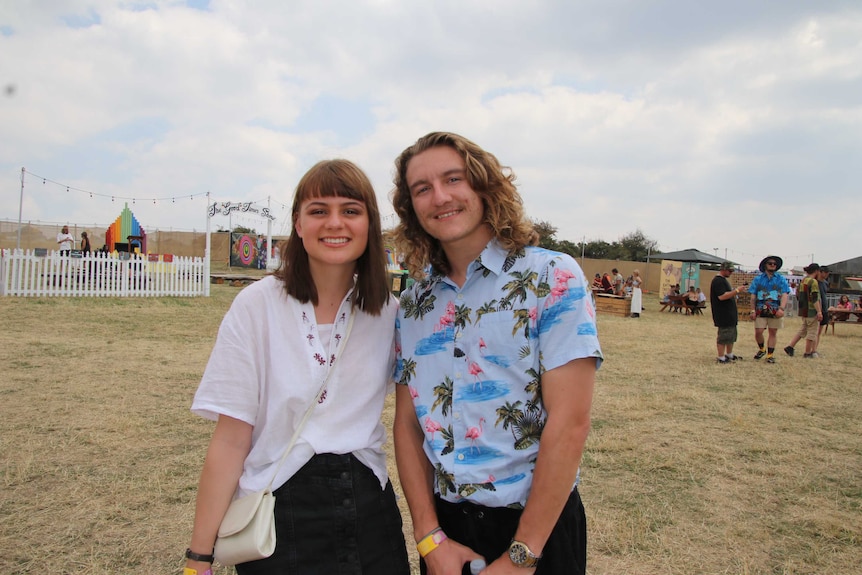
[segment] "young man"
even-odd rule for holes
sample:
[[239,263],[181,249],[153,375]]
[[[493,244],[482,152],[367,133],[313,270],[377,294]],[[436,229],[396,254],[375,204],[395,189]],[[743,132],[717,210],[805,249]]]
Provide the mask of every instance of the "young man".
[[579,466],[589,428],[595,373],[602,359],[588,283],[576,262],[570,256],[530,246],[536,236],[525,216],[512,173],[492,155],[459,135],[432,132],[404,151],[396,161],[393,202],[401,221],[395,233],[410,270],[423,270],[430,262],[432,273],[403,293],[398,320],[399,379],[394,434],[398,470],[411,514],[423,572],[435,575],[469,573],[467,563],[482,556],[488,564],[488,573],[532,574],[564,574],[586,573],[586,518],[577,488]]
[[819,277],[820,268],[818,264],[812,263],[803,269],[808,274],[800,283],[797,289],[797,299],[799,303],[799,314],[802,320],[802,325],[791,341],[791,345],[785,348],[785,352],[792,356],[793,345],[801,339],[805,338],[805,358],[814,358],[820,321],[823,317],[820,296]]
[[[817,275],[820,300],[821,317],[818,328],[814,349],[808,357],[815,358],[819,357],[818,350],[820,339],[824,326],[828,325],[829,319],[829,315],[826,311],[828,308],[827,296],[828,288],[828,278],[829,272],[827,266],[821,266]],[[795,346],[804,334],[797,333],[792,338],[789,345],[784,348],[786,354],[793,357],[795,353]]]
[[[785,278],[777,273],[783,264],[783,260],[777,256],[768,256],[759,263],[760,274],[754,278],[748,289],[752,296],[751,318],[755,321],[755,339],[759,349],[753,359],[758,360],[766,355],[768,363],[775,363],[774,350],[777,339],[777,330],[783,327],[783,320],[790,289],[789,285]],[[768,339],[764,342],[764,332],[768,328]]]
[[614,275],[613,280],[613,284],[614,294],[618,296],[624,295],[624,279],[622,275],[617,268],[613,268],[612,272]]
[[737,339],[738,310],[737,309],[736,296],[745,290],[745,285],[733,289],[727,278],[731,276],[734,270],[733,263],[726,261],[720,265],[719,274],[713,278],[710,289],[710,300],[714,324],[718,329],[716,344],[717,352],[717,364],[727,364],[741,359],[733,353],[733,346]]
[[821,266],[818,280],[820,291],[820,297],[822,317],[820,321],[813,357],[819,357],[818,350],[821,336],[829,322],[828,303],[828,281],[829,271],[827,266]]

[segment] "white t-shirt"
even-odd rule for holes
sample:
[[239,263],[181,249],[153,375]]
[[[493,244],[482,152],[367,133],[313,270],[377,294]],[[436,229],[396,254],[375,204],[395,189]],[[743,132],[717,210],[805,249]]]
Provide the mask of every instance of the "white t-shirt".
[[[312,303],[303,304],[286,294],[282,282],[273,276],[268,276],[245,288],[236,296],[220,327],[217,339],[192,405],[193,413],[215,420],[221,413],[253,425],[252,445],[239,482],[238,496],[265,488],[293,433],[327,373],[328,361],[343,339],[351,308],[347,298],[341,305],[327,341],[321,341]],[[316,453],[352,453],[378,476],[382,489],[388,479],[384,451],[385,431],[381,418],[386,393],[394,390],[392,379],[394,364],[394,329],[397,301],[393,296],[377,317],[357,310],[352,331],[328,381],[325,394],[315,407],[304,429],[273,483],[273,490],[282,485]]]
[[71,250],[74,242],[74,237],[70,234],[61,232],[57,234],[57,241],[59,245],[59,250]]

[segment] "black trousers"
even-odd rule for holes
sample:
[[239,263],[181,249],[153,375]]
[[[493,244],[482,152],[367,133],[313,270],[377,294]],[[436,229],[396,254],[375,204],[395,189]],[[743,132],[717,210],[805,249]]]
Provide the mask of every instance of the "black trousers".
[[351,455],[317,454],[288,481],[274,492],[276,499],[275,515],[277,540],[275,552],[271,557],[238,565],[235,570],[242,575],[411,575],[402,529],[402,523],[391,482],[382,491],[376,475]]
[[[440,525],[448,537],[472,549],[484,556],[488,565],[506,552],[517,528],[522,511],[517,509],[483,507],[466,502],[460,503],[449,503],[437,497],[436,508]],[[535,575],[586,575],[587,536],[585,511],[577,489],[574,488],[545,546]],[[422,575],[427,573],[424,561],[419,561]],[[470,575],[469,565],[465,565],[462,575]]]

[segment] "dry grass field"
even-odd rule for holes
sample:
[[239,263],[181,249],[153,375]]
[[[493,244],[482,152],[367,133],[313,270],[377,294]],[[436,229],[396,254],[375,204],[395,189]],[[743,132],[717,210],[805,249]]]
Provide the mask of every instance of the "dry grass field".
[[[714,364],[714,329],[709,316],[689,317],[658,312],[654,297],[645,297],[646,313],[639,320],[599,316],[599,329],[607,359],[598,376],[593,425],[583,464],[581,489],[590,523],[589,572],[595,574],[859,574],[862,561],[862,438],[860,383],[862,371],[862,326],[839,326],[839,334],[824,336],[821,359],[790,358],[781,353],[775,366],[753,361],[752,325],[743,322],[737,351],[746,361],[728,367]],[[239,288],[213,285],[212,297],[195,299],[0,299],[4,327],[0,342],[0,575],[60,573],[93,575],[110,573],[179,574],[191,527],[196,483],[212,424],[191,415],[188,409],[222,316]],[[800,320],[790,319],[778,338],[784,347]]]

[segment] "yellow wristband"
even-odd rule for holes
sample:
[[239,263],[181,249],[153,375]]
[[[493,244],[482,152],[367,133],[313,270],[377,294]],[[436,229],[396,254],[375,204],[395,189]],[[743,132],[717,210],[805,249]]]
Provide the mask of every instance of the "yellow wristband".
[[417,543],[417,549],[421,557],[424,557],[434,550],[444,541],[448,538],[441,528],[438,527],[423,538]]

